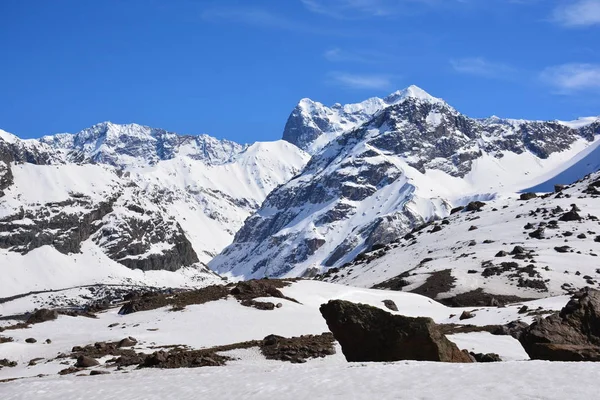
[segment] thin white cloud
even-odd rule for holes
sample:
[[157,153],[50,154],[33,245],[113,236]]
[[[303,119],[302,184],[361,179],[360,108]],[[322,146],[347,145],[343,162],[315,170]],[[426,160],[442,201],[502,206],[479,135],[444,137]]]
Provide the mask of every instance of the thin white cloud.
[[234,7],[218,8],[208,9],[203,12],[201,16],[203,20],[213,22],[227,21],[249,25],[259,28],[279,30],[302,33],[330,36],[347,36],[346,32],[323,29],[317,26],[304,23],[285,16],[262,9],[256,8]]
[[323,57],[328,61],[334,63],[352,63],[375,64],[398,62],[399,57],[392,52],[377,51],[372,49],[366,50],[359,49],[353,50],[348,50],[337,47],[326,50],[323,54]]
[[546,68],[540,75],[541,80],[547,84],[557,89],[558,93],[567,94],[583,91],[596,91],[600,90],[600,64],[570,63]]
[[337,71],[329,73],[330,82],[338,86],[339,86],[351,89],[390,89],[392,86],[392,78],[390,75],[380,74],[355,74]]
[[559,6],[553,11],[553,20],[562,25],[568,27],[586,27],[600,24],[600,0],[579,0],[577,1],[573,1],[568,4]]
[[311,12],[339,19],[349,19],[369,17],[382,17],[408,11],[418,5],[424,5],[439,4],[441,0],[300,0],[305,7]]
[[467,57],[469,58],[456,59],[450,60],[450,64],[456,72],[490,78],[503,79],[509,78],[514,74],[515,70],[514,68],[506,64],[489,61],[482,57]]

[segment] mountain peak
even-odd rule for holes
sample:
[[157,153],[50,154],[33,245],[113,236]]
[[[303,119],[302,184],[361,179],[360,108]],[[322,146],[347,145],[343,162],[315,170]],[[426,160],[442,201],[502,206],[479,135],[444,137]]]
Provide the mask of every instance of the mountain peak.
[[396,103],[400,102],[409,98],[438,104],[445,103],[442,99],[434,97],[416,85],[412,85],[404,89],[399,90],[391,94],[384,99],[388,103]]

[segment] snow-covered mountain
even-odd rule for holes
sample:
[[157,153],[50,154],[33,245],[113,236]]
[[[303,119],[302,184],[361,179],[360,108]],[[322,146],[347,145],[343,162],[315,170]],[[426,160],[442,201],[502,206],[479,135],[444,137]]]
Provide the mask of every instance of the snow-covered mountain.
[[46,144],[59,152],[67,162],[108,164],[120,167],[144,166],[153,165],[162,160],[172,159],[178,156],[186,156],[192,159],[201,160],[208,164],[215,165],[229,162],[248,146],[225,140],[219,140],[205,134],[196,136],[188,135],[181,135],[161,129],[153,128],[136,124],[128,124],[122,125],[104,122],[83,130],[75,134],[59,134],[41,137],[40,142]]
[[[258,208],[269,192],[298,173],[307,161],[308,155],[290,143],[282,141],[242,145],[205,136],[182,136],[142,126],[103,123],[73,135],[61,134],[37,140],[23,140],[2,130],[0,136],[0,272],[3,277],[0,287],[0,297],[25,291],[58,288],[101,282],[128,282],[183,285],[193,281],[189,276],[211,276],[203,265],[230,242],[247,217]],[[163,271],[180,271],[171,279]],[[144,275],[141,271],[159,271]]]
[[284,128],[283,139],[292,143],[311,154],[315,154],[328,143],[342,134],[358,127],[368,121],[377,113],[383,109],[403,101],[407,98],[414,98],[434,103],[442,101],[435,98],[416,86],[411,86],[403,90],[396,91],[383,99],[375,97],[359,103],[343,105],[336,103],[331,108],[307,98],[301,100],[290,115]]
[[[574,122],[506,120],[495,118],[480,120],[464,116],[441,99],[437,99],[412,86],[383,100],[371,100],[354,107],[367,122],[363,123],[356,117],[350,130],[343,130],[341,120],[348,121],[350,113],[341,114],[304,99],[293,112],[284,135],[285,139],[311,151],[326,143],[312,158],[302,173],[271,193],[258,211],[248,219],[236,236],[234,242],[209,264],[217,272],[250,277],[275,276],[296,276],[342,265],[376,244],[387,244],[423,223],[448,216],[452,208],[476,200],[489,200],[501,193],[512,193],[545,181],[550,171],[561,171],[579,154],[599,140],[600,119],[593,118]],[[347,109],[336,105],[335,110]]]

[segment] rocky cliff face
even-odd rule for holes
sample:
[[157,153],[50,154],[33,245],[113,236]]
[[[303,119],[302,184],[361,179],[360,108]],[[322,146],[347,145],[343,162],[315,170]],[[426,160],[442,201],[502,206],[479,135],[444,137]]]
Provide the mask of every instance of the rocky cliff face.
[[[397,94],[394,100],[383,100],[378,103],[384,107],[359,127],[337,134],[320,152],[316,153],[301,174],[271,193],[260,208],[237,233],[233,243],[211,262],[210,266],[217,271],[252,277],[311,274],[315,270],[342,265],[375,244],[386,244],[403,235],[414,227],[431,220],[447,216],[453,206],[475,198],[493,197],[495,192],[526,187],[524,182],[540,176],[591,143],[600,132],[597,123],[576,128],[561,122],[540,122],[492,119],[478,120],[463,115],[443,101],[414,88],[410,88]],[[318,120],[327,116],[319,110],[312,114],[306,129],[302,129],[297,108],[291,118],[296,128],[286,130],[286,139],[305,147],[327,136],[325,130],[339,122],[337,117],[328,125]]]

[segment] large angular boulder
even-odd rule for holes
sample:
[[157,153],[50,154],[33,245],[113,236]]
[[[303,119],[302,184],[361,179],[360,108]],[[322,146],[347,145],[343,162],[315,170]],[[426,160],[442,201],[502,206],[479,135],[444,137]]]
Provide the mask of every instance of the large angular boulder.
[[600,291],[590,288],[586,288],[575,294],[565,307],[559,312],[537,321],[524,330],[519,339],[525,350],[532,359],[539,359],[553,361],[600,361]]
[[348,362],[417,360],[422,361],[460,362],[469,363],[473,361],[468,354],[458,349],[456,345],[448,340],[431,318],[418,317],[414,318],[391,314],[381,309],[363,304],[357,304],[340,300],[333,300],[320,306],[320,310],[335,338],[340,344]]

